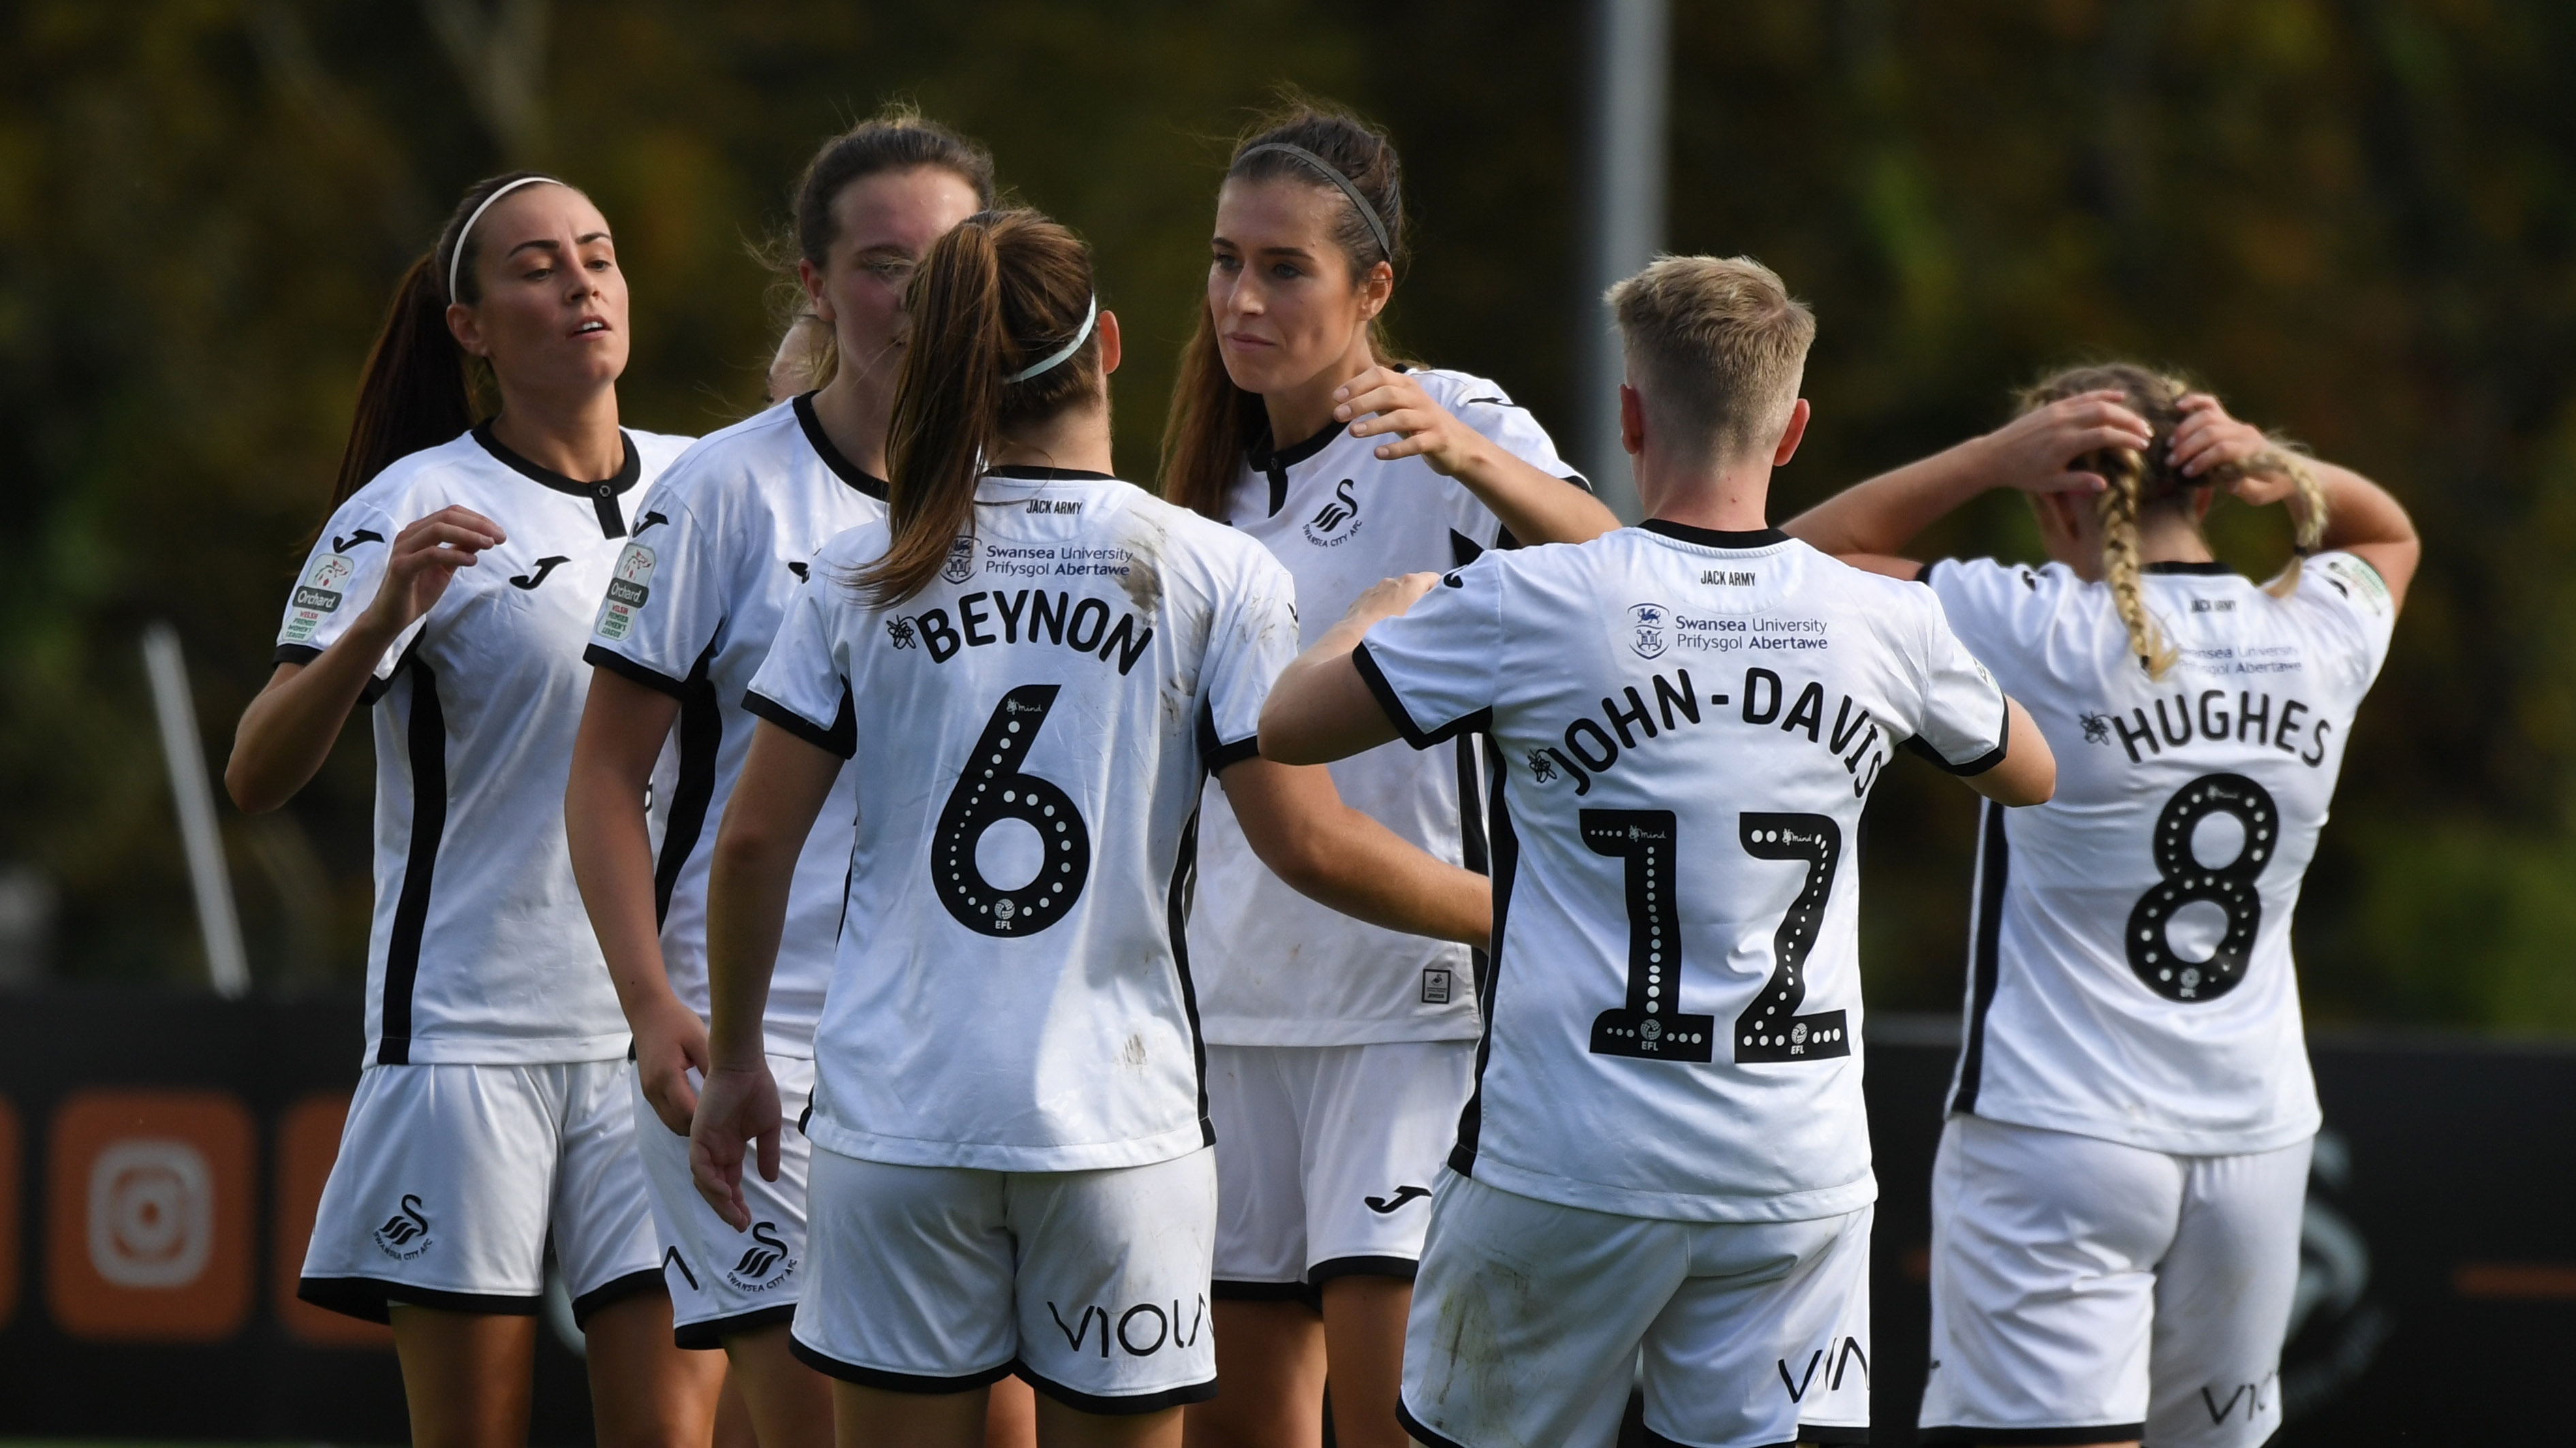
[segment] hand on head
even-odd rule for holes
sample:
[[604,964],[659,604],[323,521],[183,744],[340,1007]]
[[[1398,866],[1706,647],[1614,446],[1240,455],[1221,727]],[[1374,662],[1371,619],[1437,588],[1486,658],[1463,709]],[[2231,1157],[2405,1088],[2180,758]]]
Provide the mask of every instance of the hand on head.
[[[2201,478],[2218,469],[2240,469],[2280,449],[2261,429],[2230,416],[2216,397],[2205,393],[2192,393],[2178,403],[2183,417],[2171,440],[2169,454],[2174,466],[2186,477]],[[2275,467],[2235,476],[2226,485],[2241,500],[2258,506],[2281,501],[2296,491],[2296,480],[2287,469]]]
[[2101,474],[2075,466],[2093,454],[2112,447],[2144,452],[2152,445],[2152,430],[2147,421],[2125,404],[2125,395],[2117,390],[2096,390],[2061,399],[2025,413],[1987,436],[1992,472],[1989,484],[2035,493],[2101,493],[2108,486]]

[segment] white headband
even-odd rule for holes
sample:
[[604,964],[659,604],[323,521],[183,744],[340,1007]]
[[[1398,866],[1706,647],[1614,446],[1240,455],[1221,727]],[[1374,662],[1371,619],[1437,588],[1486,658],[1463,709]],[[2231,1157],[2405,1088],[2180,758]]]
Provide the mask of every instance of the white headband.
[[498,188],[474,209],[458,232],[447,273],[448,293],[451,303],[458,301],[459,266],[467,239],[476,223],[500,199],[520,187],[536,183],[564,184],[549,176],[528,176],[508,183]]
[[1005,382],[1014,383],[1026,381],[1049,370],[1067,360],[1091,335],[1098,314],[1096,294],[1088,302],[1085,318],[1073,338],[1056,351],[1034,364],[1008,376]]

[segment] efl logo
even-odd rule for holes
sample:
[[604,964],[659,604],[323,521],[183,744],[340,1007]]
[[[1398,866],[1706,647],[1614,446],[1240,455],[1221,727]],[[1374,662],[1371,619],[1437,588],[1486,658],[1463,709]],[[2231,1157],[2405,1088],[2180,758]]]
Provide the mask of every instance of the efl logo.
[[72,1336],[108,1340],[183,1342],[225,1339],[241,1329],[250,1305],[250,1186],[253,1136],[249,1114],[231,1097],[211,1092],[97,1090],[75,1094],[56,1112],[50,1153],[51,1213],[48,1296],[55,1320]]

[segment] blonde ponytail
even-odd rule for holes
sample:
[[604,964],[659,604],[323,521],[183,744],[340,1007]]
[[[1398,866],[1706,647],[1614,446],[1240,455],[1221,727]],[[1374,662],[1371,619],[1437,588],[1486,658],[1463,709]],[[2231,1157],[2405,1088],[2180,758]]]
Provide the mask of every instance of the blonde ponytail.
[[2274,598],[2288,598],[2296,589],[2303,572],[2304,559],[2316,549],[2324,536],[2329,511],[2323,487],[2301,449],[2294,443],[2275,438],[2272,447],[2234,468],[2213,470],[2231,481],[2236,477],[2274,473],[2286,475],[2294,484],[2298,505],[2292,509],[2295,530],[2293,555],[2280,575],[2264,588]]
[[2108,486],[2098,499],[2098,511],[2103,530],[2103,574],[2115,608],[2126,629],[2131,647],[2152,680],[2161,680],[2179,657],[2146,606],[2139,522],[2145,478],[2143,459],[2134,451],[2120,449],[2107,451],[2100,459]]

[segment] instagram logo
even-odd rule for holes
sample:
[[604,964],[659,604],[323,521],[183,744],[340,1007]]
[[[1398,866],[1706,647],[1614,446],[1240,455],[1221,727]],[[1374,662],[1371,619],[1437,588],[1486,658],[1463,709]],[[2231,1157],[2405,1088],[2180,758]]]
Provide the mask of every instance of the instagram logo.
[[213,1172],[202,1152],[184,1140],[129,1138],[112,1143],[94,1158],[89,1177],[87,1236],[91,1265],[106,1282],[128,1288],[179,1288],[196,1280],[204,1271],[211,1250],[213,1229]]
[[247,1324],[252,1298],[251,1210],[256,1138],[252,1118],[239,1100],[225,1093],[199,1090],[94,1089],[73,1093],[55,1111],[49,1142],[47,1301],[56,1324],[73,1338],[101,1341],[203,1343],[232,1337]]

